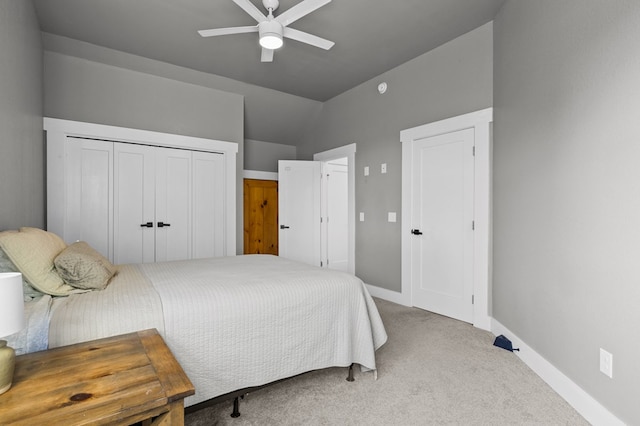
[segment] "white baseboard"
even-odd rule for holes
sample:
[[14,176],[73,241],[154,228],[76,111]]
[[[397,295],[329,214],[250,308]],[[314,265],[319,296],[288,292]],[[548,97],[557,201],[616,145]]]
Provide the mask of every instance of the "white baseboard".
[[492,318],[492,323],[491,332],[495,335],[505,335],[508,339],[512,341],[513,346],[521,350],[514,353],[555,391],[563,398],[591,424],[597,426],[601,425],[612,426],[619,425],[624,426],[624,423],[550,363],[546,359],[536,352],[498,321]]
[[394,291],[368,284],[365,284],[371,296],[375,297],[392,302],[405,306],[411,306],[410,302],[406,296],[399,292]]

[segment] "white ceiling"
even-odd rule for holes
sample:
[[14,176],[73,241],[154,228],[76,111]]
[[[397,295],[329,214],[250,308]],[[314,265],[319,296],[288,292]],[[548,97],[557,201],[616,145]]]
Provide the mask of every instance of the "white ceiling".
[[[291,27],[334,41],[336,45],[328,51],[287,39],[284,47],[276,51],[273,63],[261,63],[256,32],[208,38],[199,37],[196,30],[235,26],[256,25],[255,21],[231,0],[34,0],[42,31],[197,70],[320,101],[329,99],[467,32],[493,19],[505,0],[335,0],[293,23]],[[296,4],[301,0],[280,0],[280,6],[275,16]],[[264,10],[261,0],[251,0],[260,10]]]

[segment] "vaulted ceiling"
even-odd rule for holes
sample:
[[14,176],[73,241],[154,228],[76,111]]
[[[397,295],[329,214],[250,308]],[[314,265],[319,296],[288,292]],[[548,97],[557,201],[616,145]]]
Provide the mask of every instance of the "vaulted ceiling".
[[[257,34],[249,33],[203,38],[196,31],[203,29],[255,25],[255,21],[231,0],[34,0],[42,31],[181,66],[320,101],[327,100],[469,31],[493,19],[505,0],[335,0],[293,23],[291,27],[335,42],[335,46],[327,51],[285,38],[285,45],[276,51],[273,63],[261,63]],[[276,16],[302,0],[281,0]],[[261,0],[251,0],[261,11],[265,11]]]

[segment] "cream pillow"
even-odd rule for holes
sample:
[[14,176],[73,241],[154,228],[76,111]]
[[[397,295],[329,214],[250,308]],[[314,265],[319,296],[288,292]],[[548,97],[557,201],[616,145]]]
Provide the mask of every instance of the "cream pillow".
[[70,245],[66,248],[55,258],[54,263],[60,277],[68,284],[74,287],[87,290],[94,289],[102,290],[106,287],[110,279],[116,272],[116,268],[103,256],[85,242],[80,241]]
[[44,293],[56,296],[65,296],[78,290],[64,283],[56,271],[53,263],[55,258],[66,246],[63,240],[55,234],[36,228],[22,227],[19,232],[6,231],[0,233],[0,246],[8,257],[34,288]]

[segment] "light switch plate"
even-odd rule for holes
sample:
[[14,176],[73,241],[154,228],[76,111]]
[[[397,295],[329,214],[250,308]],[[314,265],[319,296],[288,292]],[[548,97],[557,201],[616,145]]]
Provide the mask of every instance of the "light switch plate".
[[362,223],[364,220],[364,212],[360,212],[359,215],[359,219]]
[[381,173],[383,174],[387,173],[387,165],[386,163],[382,163],[381,166]]
[[396,212],[388,212],[388,222],[396,222]]
[[364,169],[364,176],[369,176],[369,166],[365,166]]

